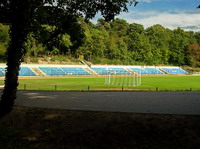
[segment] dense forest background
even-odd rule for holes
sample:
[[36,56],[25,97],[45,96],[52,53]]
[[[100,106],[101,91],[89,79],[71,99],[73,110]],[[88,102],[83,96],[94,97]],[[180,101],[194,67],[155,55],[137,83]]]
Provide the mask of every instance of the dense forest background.
[[[184,31],[183,29],[179,28],[172,30],[165,28],[160,25],[155,25],[146,29],[140,24],[132,23],[131,25],[122,19],[116,19],[110,22],[106,22],[103,18],[98,20],[97,25],[90,22],[87,22],[80,17],[79,22],[81,25],[83,34],[83,38],[80,42],[81,46],[70,39],[74,38],[61,32],[57,33],[54,32],[55,28],[54,26],[44,25],[35,32],[31,32],[25,45],[27,53],[22,61],[27,62],[33,62],[38,63],[39,59],[43,59],[43,61],[61,61],[65,62],[74,60],[75,61],[80,59],[89,61],[95,64],[99,63],[104,64],[115,64],[148,65],[174,65],[181,66],[186,65],[194,67],[200,67],[200,32]],[[6,57],[6,49],[9,43],[9,26],[0,24],[0,61],[5,63]],[[44,39],[52,39],[47,41]]]

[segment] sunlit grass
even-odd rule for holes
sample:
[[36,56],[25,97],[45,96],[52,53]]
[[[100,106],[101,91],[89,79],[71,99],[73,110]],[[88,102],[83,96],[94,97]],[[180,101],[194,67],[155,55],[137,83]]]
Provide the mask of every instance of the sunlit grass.
[[[152,90],[150,91],[159,90],[164,91],[191,90],[200,90],[200,76],[144,76],[140,79],[142,80],[142,84],[143,85],[134,87],[135,86],[117,85],[105,85],[105,78],[103,77],[91,77],[87,78],[83,77],[77,78],[49,78],[29,79],[19,79],[19,90]],[[3,80],[0,80],[0,83],[3,84]]]

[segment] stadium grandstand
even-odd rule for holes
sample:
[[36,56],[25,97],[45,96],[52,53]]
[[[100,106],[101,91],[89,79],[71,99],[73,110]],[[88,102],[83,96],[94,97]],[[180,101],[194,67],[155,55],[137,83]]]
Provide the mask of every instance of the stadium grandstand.
[[[90,67],[86,65],[41,65],[25,64],[20,67],[19,76],[69,76],[73,76],[77,75],[81,76],[96,75],[106,75],[110,73],[114,73],[117,75],[125,75],[130,74],[135,72],[139,72],[142,75],[167,75],[165,74],[174,75],[185,75],[189,73],[179,67],[175,67],[171,66],[172,67],[157,66],[159,67],[153,66],[123,66],[103,65],[93,65]],[[7,65],[0,65],[0,76],[5,76],[6,66]]]

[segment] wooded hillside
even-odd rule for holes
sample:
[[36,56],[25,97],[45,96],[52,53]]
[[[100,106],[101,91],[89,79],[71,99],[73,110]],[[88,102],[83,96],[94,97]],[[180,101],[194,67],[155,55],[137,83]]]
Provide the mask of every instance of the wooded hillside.
[[[188,65],[194,67],[200,66],[200,32],[187,32],[180,28],[172,30],[165,28],[160,25],[155,25],[146,29],[140,24],[135,23],[131,24],[122,19],[116,19],[110,22],[107,22],[103,19],[99,19],[97,25],[90,22],[85,22],[85,20],[80,17],[79,22],[82,28],[84,36],[81,46],[77,47],[70,36],[62,33],[56,34],[54,32],[55,27],[53,26],[45,25],[36,32],[31,32],[25,45],[27,52],[26,57],[23,59],[26,61],[28,57],[36,58],[49,56],[54,57],[61,55],[66,58],[79,58],[96,63],[100,63],[104,61],[104,63],[109,63],[109,61],[115,62],[117,64],[133,64],[156,65],[162,64],[179,65]],[[2,63],[5,59],[5,52],[9,42],[9,27],[0,23],[0,57]],[[48,41],[44,39],[52,39]]]

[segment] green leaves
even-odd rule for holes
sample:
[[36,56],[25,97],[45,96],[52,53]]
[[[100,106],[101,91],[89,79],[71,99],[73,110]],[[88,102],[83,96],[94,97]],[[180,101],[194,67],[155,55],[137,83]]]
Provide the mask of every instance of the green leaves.
[[187,54],[187,59],[190,66],[195,67],[199,67],[200,65],[200,44],[195,43],[197,44],[192,44],[187,47],[187,52],[186,50]]

